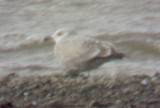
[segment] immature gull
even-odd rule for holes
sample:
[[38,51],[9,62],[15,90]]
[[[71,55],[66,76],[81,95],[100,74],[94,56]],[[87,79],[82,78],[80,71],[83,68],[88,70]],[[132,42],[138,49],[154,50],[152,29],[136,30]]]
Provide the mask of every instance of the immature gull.
[[68,73],[72,75],[77,75],[81,72],[86,71],[91,71],[89,70],[95,69],[107,61],[108,61],[115,58],[122,58],[123,56],[123,54],[121,53],[117,53],[111,44],[108,43],[104,41],[100,41],[88,36],[76,36],[76,34],[73,30],[64,28],[66,29],[60,29],[55,32],[52,36],[55,42],[54,53],[55,57],[59,63],[63,66]]

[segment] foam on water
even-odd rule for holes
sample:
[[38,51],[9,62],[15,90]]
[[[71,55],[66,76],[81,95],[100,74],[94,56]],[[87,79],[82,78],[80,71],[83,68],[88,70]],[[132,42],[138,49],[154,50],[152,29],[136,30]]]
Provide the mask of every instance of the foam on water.
[[[147,74],[152,75],[156,72],[160,71],[160,66],[159,68],[160,62],[160,40],[159,38],[160,34],[155,33],[118,33],[120,34],[108,35],[100,35],[96,38],[101,39],[109,41],[114,43],[116,47],[117,50],[123,52],[127,55],[126,56],[123,60],[113,61],[106,63],[101,67],[95,70],[95,75],[96,73],[101,74],[116,74],[121,72],[127,74],[131,75],[138,74]],[[33,36],[34,37],[23,38],[24,40],[20,43],[16,45],[15,45],[13,41],[12,42],[13,45],[10,45],[7,50],[5,47],[5,50],[1,50],[0,57],[0,63],[1,61],[0,68],[0,73],[2,74],[6,74],[12,72],[16,72],[21,74],[22,75],[38,75],[52,73],[59,72],[63,72],[60,67],[57,63],[54,58],[53,51],[53,43],[49,43],[42,40],[42,38],[38,38]],[[22,37],[18,39],[21,39],[18,41],[22,40],[22,38]],[[3,37],[6,39],[5,35]]]
[[[21,50],[25,48],[30,48],[38,46],[43,46],[43,44],[46,44],[45,41],[44,40],[45,36],[43,37],[39,37],[35,35],[30,35],[28,36],[24,34],[6,34],[8,35],[4,35],[0,37],[0,51],[8,51]],[[53,44],[51,41],[51,43],[47,42],[50,44]]]

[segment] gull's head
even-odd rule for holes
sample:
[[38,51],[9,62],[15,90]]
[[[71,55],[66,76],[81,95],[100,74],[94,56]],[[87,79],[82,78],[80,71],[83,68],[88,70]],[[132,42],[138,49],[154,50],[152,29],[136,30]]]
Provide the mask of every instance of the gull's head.
[[56,42],[60,41],[61,39],[65,37],[73,34],[74,33],[73,29],[69,28],[61,28],[63,29],[58,29],[52,36],[53,40]]

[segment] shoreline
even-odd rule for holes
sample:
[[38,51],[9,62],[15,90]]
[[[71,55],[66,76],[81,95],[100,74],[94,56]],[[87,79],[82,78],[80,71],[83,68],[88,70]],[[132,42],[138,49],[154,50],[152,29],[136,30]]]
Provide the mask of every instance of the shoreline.
[[80,76],[76,77],[72,77],[65,75],[57,75],[39,76],[21,77],[15,73],[11,73],[0,80],[0,108],[156,108],[160,107],[160,73],[156,73],[155,75],[151,77],[146,75],[137,75],[120,78],[117,77],[114,81],[109,78],[102,77],[98,76],[90,77],[88,78]]

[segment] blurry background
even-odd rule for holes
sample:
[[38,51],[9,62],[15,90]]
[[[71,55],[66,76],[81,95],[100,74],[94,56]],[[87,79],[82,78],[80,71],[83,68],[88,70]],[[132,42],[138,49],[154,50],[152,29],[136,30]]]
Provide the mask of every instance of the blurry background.
[[9,74],[7,73],[14,72],[18,73],[21,75],[39,75],[52,73],[57,72],[64,72],[56,61],[55,61],[53,53],[53,44],[48,42],[43,42],[43,38],[48,35],[50,35],[58,29],[65,27],[74,27],[77,32],[82,35],[87,35],[96,36],[101,39],[113,42],[119,52],[124,52],[127,56],[122,60],[108,62],[98,69],[93,72],[100,74],[112,73],[111,74],[119,73],[138,74],[147,74],[151,75],[160,70],[160,0],[105,0],[101,1],[97,0],[25,0],[0,0],[0,75]]

